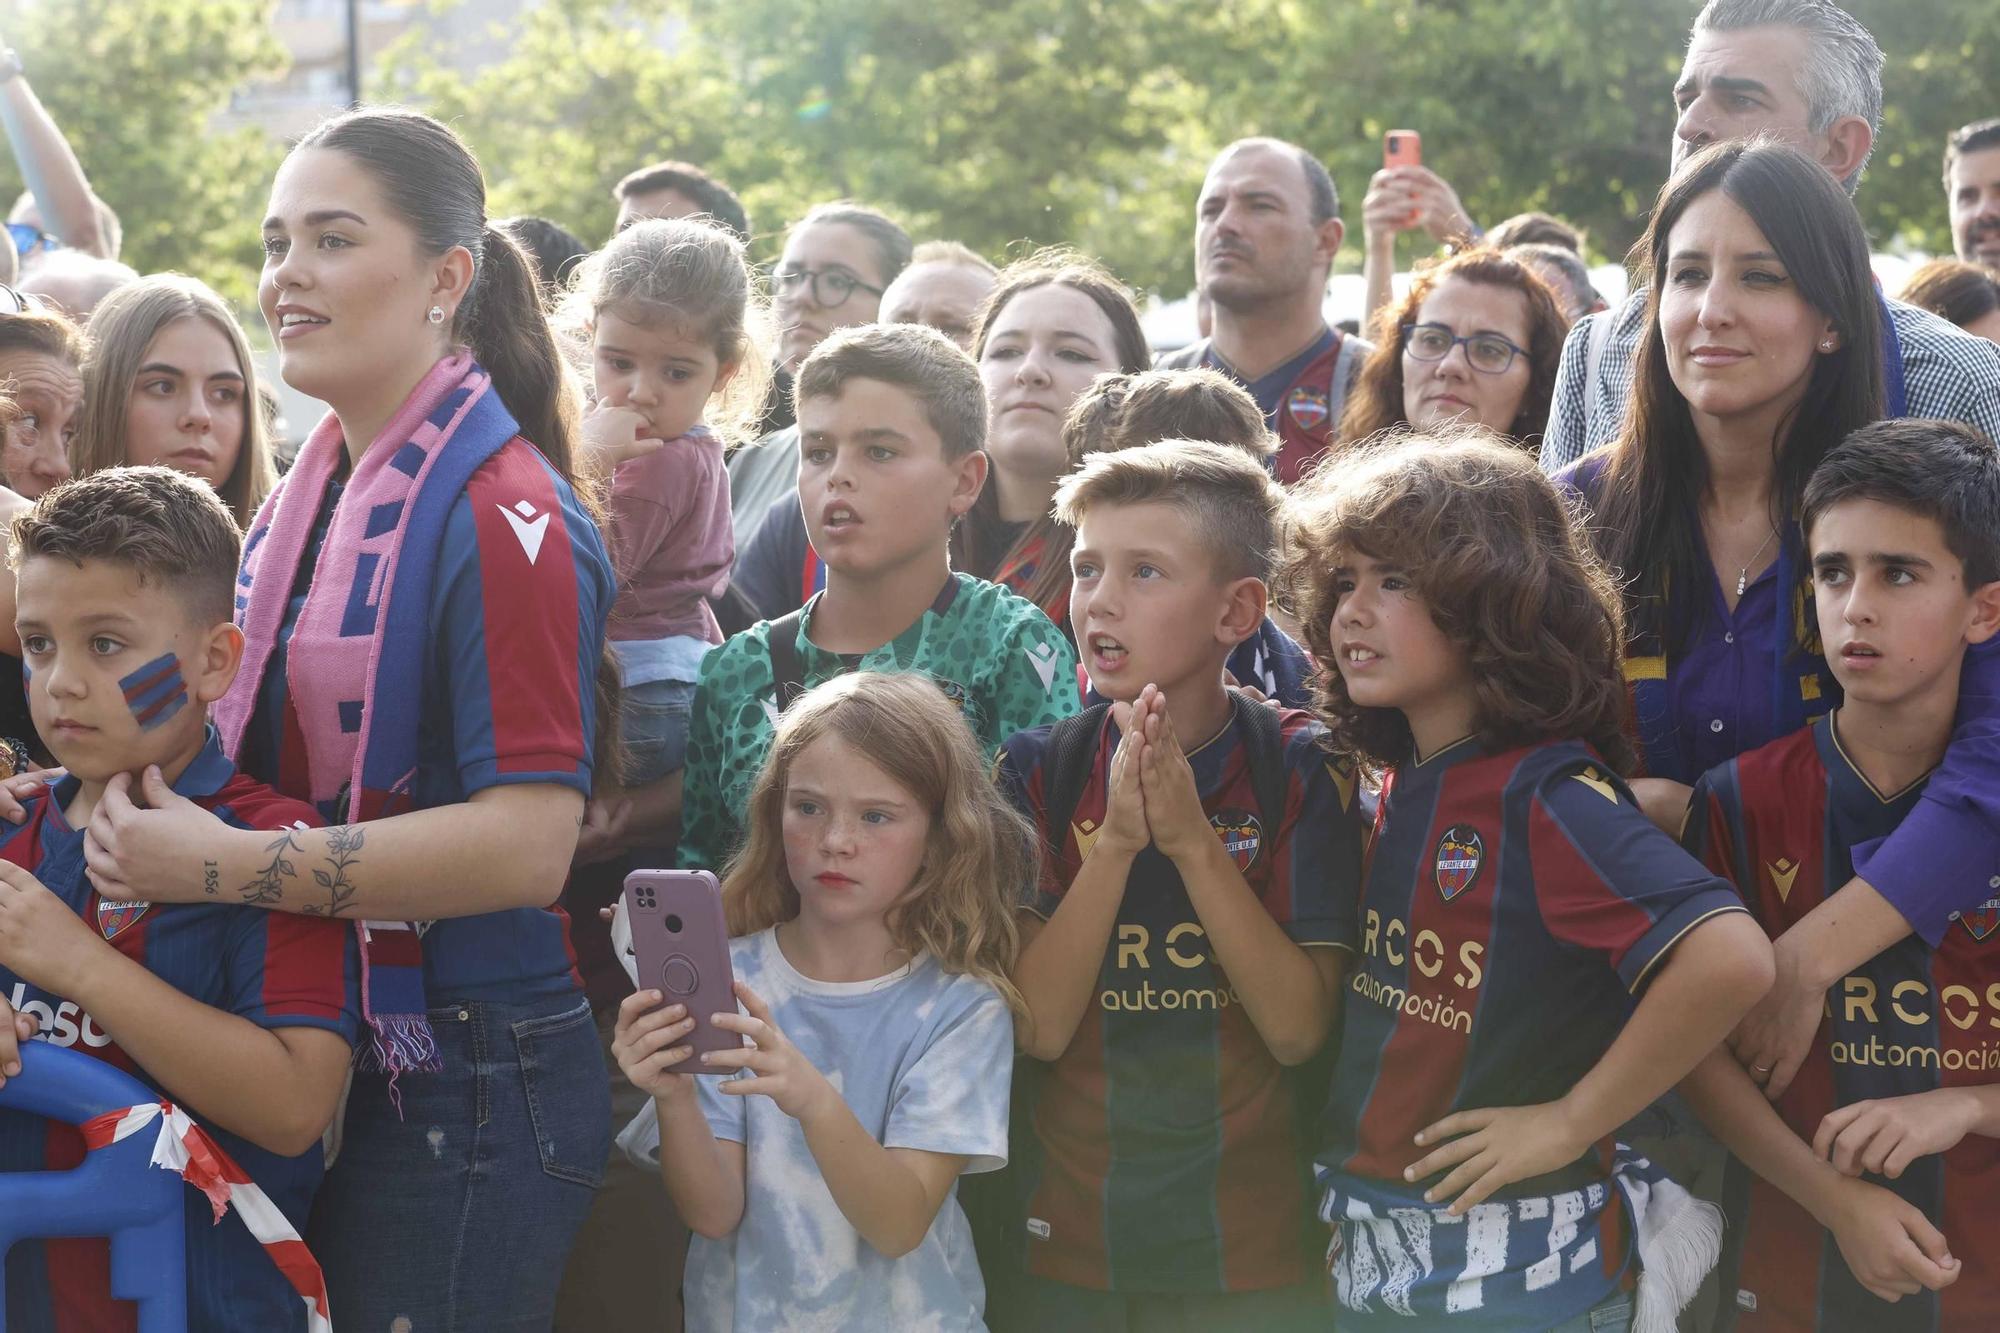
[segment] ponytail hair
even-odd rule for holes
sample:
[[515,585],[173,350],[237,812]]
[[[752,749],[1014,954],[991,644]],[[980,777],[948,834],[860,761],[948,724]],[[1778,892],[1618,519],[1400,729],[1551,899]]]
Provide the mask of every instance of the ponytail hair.
[[513,239],[486,219],[486,186],[476,158],[452,129],[428,115],[404,109],[371,107],[351,111],[321,122],[298,142],[297,149],[332,149],[346,154],[379,185],[388,204],[410,225],[426,253],[438,257],[459,246],[471,253],[474,276],[457,311],[452,332],[486,370],[521,431],[565,480],[574,483],[574,442],[578,421],[576,393],[541,305],[534,266]]

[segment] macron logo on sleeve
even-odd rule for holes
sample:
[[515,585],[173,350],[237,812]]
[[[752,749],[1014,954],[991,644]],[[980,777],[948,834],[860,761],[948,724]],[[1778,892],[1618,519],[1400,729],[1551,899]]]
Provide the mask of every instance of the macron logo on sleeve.
[[1057,651],[1050,643],[1038,643],[1026,649],[1025,653],[1032,667],[1042,682],[1045,692],[1051,690],[1057,664]]
[[535,565],[547,531],[550,515],[546,512],[537,516],[534,505],[524,498],[512,506],[496,505],[510,525],[531,565]]

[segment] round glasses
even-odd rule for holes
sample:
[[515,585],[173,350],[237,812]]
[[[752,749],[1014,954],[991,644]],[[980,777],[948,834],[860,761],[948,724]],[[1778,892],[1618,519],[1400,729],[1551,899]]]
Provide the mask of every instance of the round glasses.
[[816,270],[799,267],[785,267],[775,271],[774,280],[778,294],[791,295],[808,283],[814,304],[824,309],[833,309],[842,306],[857,288],[879,297],[885,289],[862,281],[844,269],[831,268]]
[[1465,345],[1467,362],[1474,371],[1493,375],[1504,374],[1511,366],[1516,356],[1527,355],[1527,351],[1500,334],[1492,333],[1458,336],[1448,326],[1432,323],[1401,325],[1405,354],[1421,362],[1436,362],[1444,360],[1456,345]]

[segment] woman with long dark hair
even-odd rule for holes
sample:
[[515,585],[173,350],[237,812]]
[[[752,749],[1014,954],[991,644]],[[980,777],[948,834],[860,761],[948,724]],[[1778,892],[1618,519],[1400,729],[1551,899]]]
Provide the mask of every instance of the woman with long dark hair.
[[1047,559],[1054,520],[1049,514],[1056,485],[1073,467],[1061,433],[1069,408],[1099,374],[1133,374],[1150,366],[1148,347],[1129,291],[1093,260],[1065,251],[1045,251],[1004,268],[977,316],[972,350],[987,394],[989,417],[986,451],[993,462],[986,486],[954,536],[953,563],[957,569],[1001,584],[1037,603],[1057,625],[1067,627],[1070,572],[1065,561]]
[[1628,643],[1625,667],[1645,774],[1689,784],[1709,767],[1791,731],[1830,706],[1835,688],[1813,628],[1810,579],[1796,518],[1806,479],[1828,448],[1884,413],[1883,325],[1860,220],[1840,186],[1811,158],[1778,144],[1733,142],[1692,157],[1665,187],[1638,251],[1646,262],[1651,315],[1639,347],[1632,401],[1621,436],[1565,474],[1588,503],[1597,551],[1626,581]]
[[550,909],[565,881],[593,771],[597,675],[614,580],[589,506],[571,487],[574,404],[529,261],[488,219],[479,165],[448,127],[416,113],[362,109],[320,124],[279,168],[265,221],[260,300],[288,383],[332,406],[256,519],[246,542],[238,618],[247,640],[243,670],[215,714],[225,744],[247,773],[318,806],[334,827],[271,836],[233,832],[147,775],[142,804],[109,795],[92,827],[91,876],[106,897],[175,901],[237,900],[266,909],[355,919],[363,951],[365,1032],[338,1155],[317,1200],[307,1239],[324,1267],[343,1327],[547,1329],[566,1251],[590,1204],[609,1150],[608,1086],[591,1014],[571,965],[562,914]]

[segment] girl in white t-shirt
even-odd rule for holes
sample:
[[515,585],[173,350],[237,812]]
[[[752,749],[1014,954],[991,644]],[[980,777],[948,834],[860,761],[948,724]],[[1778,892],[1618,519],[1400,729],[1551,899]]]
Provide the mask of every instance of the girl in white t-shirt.
[[1018,946],[1008,895],[1032,875],[1034,834],[995,790],[975,739],[956,708],[927,676],[854,673],[815,688],[786,711],[750,800],[748,841],[723,885],[741,1013],[712,1019],[751,1044],[703,1057],[701,1079],[687,1068],[692,1019],[655,990],[636,993],[621,1008],[613,1051],[625,1075],[655,1103],[620,1140],[633,1156],[658,1161],[669,1194],[694,1234],[683,1289],[689,1330],[983,1328],[984,1289],[955,1187],[958,1176],[1004,1165],[1017,993],[1007,978]]

